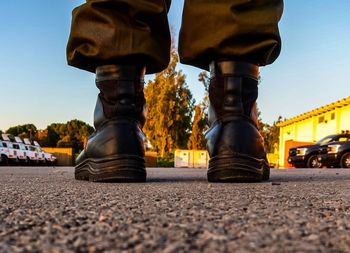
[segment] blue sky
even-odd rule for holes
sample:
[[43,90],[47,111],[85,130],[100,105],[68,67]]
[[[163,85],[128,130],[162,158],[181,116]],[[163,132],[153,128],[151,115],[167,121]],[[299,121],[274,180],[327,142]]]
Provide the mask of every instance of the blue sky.
[[[68,66],[65,59],[65,49],[70,27],[71,10],[83,2],[76,0],[61,0],[57,1],[37,0],[26,1],[13,0],[0,2],[0,94],[1,98],[0,109],[0,129],[5,130],[10,126],[28,123],[33,123],[41,129],[54,122],[64,122],[76,118],[92,124],[92,113],[98,91],[94,85],[94,75]],[[278,115],[288,118],[350,95],[348,71],[350,60],[350,1],[346,0],[327,1],[323,0],[315,1],[287,0],[280,28],[283,42],[282,53],[274,64],[261,69],[262,81],[258,102],[262,115],[263,121],[270,123],[277,119]],[[197,79],[200,70],[188,66],[178,65],[187,76],[187,81],[197,101],[201,100],[204,91]],[[180,26],[183,0],[174,0],[169,15],[169,23],[178,31]]]

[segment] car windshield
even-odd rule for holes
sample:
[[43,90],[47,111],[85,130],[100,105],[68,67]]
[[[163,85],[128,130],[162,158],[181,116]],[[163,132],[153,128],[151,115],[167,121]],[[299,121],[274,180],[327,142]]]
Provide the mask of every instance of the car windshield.
[[321,145],[331,142],[334,138],[334,136],[328,136],[326,137],[325,137],[317,142],[315,143]]

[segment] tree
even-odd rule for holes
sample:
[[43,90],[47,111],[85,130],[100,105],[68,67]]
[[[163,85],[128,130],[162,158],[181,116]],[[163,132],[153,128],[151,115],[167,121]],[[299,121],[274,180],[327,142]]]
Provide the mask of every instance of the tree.
[[205,90],[205,95],[201,104],[204,114],[203,118],[208,128],[209,126],[208,112],[209,104],[209,91],[210,79],[208,75],[208,72],[204,71],[203,71],[199,74],[198,79],[203,85]]
[[55,130],[51,124],[44,130],[42,130],[38,131],[38,136],[37,138],[40,145],[46,147],[56,147],[59,140],[60,140],[60,136],[59,135]]
[[207,123],[205,118],[204,111],[201,105],[197,105],[195,108],[194,120],[193,121],[191,134],[189,138],[188,147],[188,149],[193,149],[198,150],[205,149],[206,147],[206,143],[204,135],[204,131],[205,131],[207,127]]
[[268,153],[274,153],[276,148],[278,151],[279,141],[279,127],[276,125],[281,122],[282,122],[282,116],[279,116],[277,120],[272,125],[266,124],[268,123],[263,123],[260,117],[260,111],[259,114],[259,130],[263,138],[264,138],[265,148]]
[[178,62],[178,56],[174,47],[173,46],[171,53],[171,61],[167,69],[155,75],[155,79],[149,82],[145,88],[145,95],[147,102],[147,120],[144,129],[145,133],[153,148],[158,152],[161,157],[165,157],[170,152],[177,148],[185,148],[187,145],[191,123],[194,100],[190,91],[186,83],[185,76],[182,71],[175,70]]
[[206,149],[206,143],[204,133],[209,127],[208,111],[209,105],[209,91],[210,79],[207,71],[202,71],[198,77],[198,81],[203,84],[205,90],[205,94],[202,102],[195,107],[195,113],[192,125],[192,129],[188,144],[189,149]]
[[[208,95],[209,87],[210,83],[210,79],[208,75],[208,72],[207,71],[203,71],[199,73],[198,80],[203,84],[206,94],[206,98]],[[206,99],[205,97],[204,101]]]
[[279,150],[279,140],[280,130],[277,124],[283,121],[282,116],[279,116],[277,120],[278,121],[274,121],[272,126],[270,126],[268,136],[267,134],[266,141],[267,151],[271,153],[274,153],[275,149]]
[[76,153],[83,149],[85,143],[88,136],[92,134],[94,130],[94,128],[82,121],[74,119],[64,124],[60,123],[54,123],[50,125],[43,131],[39,133],[39,139],[38,137],[39,142],[42,146],[61,147],[69,147],[73,148],[73,152]]
[[36,137],[37,131],[37,127],[33,124],[26,124],[24,125],[20,125],[12,127],[9,128],[6,132],[6,133],[14,136],[18,136],[22,138],[28,138],[33,139]]

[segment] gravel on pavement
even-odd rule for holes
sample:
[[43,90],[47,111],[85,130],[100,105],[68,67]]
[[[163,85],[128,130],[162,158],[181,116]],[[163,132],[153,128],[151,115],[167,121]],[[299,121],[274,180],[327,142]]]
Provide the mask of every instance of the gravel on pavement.
[[173,252],[350,252],[350,170],[338,169],[304,169],[272,170],[271,180],[263,183],[217,184],[206,182],[206,169],[148,168],[148,179],[147,183],[94,183],[73,180],[73,168],[40,168],[0,167],[0,252]]

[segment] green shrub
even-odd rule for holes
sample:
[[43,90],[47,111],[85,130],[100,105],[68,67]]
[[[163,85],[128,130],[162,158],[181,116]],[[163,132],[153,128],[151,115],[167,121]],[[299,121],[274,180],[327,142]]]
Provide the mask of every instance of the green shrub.
[[157,167],[174,167],[174,154],[172,153],[167,154],[165,157],[161,158],[163,157],[157,157]]

